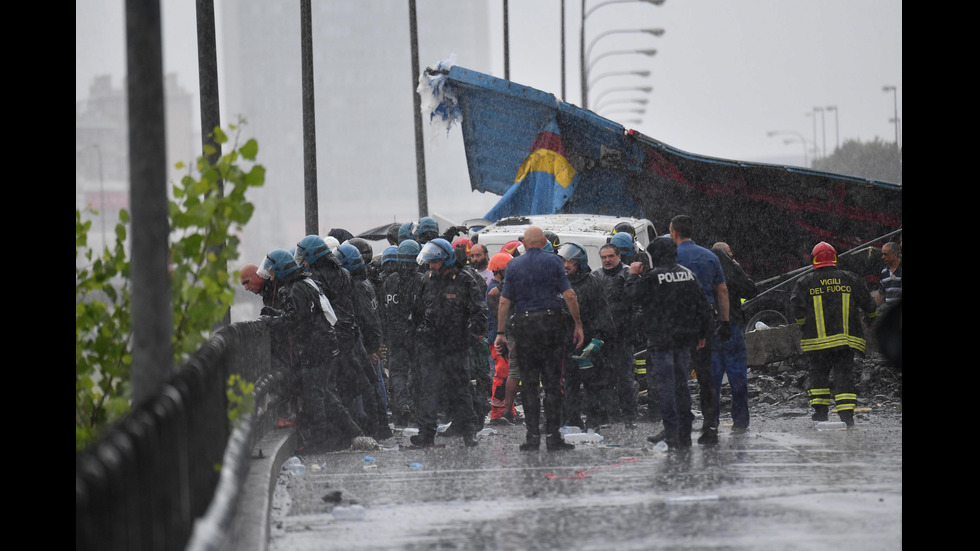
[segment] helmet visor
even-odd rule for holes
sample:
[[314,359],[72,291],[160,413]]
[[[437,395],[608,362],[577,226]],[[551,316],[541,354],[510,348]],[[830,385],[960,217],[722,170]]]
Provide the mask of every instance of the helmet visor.
[[424,245],[416,258],[417,263],[422,266],[426,266],[430,260],[444,260],[447,252],[435,242],[429,242]]
[[270,257],[266,256],[261,264],[257,270],[257,275],[262,278],[267,280],[271,278],[273,273],[273,267],[275,263]]

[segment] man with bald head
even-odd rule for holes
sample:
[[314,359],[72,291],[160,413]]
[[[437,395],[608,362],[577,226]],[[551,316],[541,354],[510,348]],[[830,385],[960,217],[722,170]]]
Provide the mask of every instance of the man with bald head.
[[261,296],[263,301],[263,306],[273,306],[274,294],[274,284],[258,275],[258,266],[254,264],[246,264],[241,269],[241,283],[247,291]]
[[507,346],[507,321],[512,310],[514,317],[512,324],[516,345],[520,351],[524,409],[527,430],[525,443],[520,446],[522,451],[537,451],[540,446],[540,400],[538,388],[539,381],[545,392],[544,409],[547,450],[554,451],[573,449],[573,445],[564,442],[559,431],[562,407],[561,382],[562,360],[564,353],[565,327],[561,303],[563,299],[574,322],[573,342],[576,349],[581,348],[584,338],[577,299],[565,272],[563,260],[556,255],[543,253],[543,248],[547,240],[541,227],[531,226],[525,231],[523,243],[526,251],[507,265],[507,276],[498,307],[496,347],[501,353]]

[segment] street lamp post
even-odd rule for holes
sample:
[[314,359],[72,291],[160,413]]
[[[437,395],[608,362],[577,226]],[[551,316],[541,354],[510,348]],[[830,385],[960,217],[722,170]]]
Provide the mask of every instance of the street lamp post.
[[652,72],[645,70],[643,71],[616,71],[604,73],[590,80],[588,84],[589,89],[593,88],[598,81],[604,78],[616,76],[631,76],[648,77]]
[[645,105],[649,102],[649,98],[628,98],[624,99],[618,99],[606,102],[605,104],[595,103],[595,112],[598,113],[604,111],[602,110],[613,105],[622,104],[632,104]]
[[652,92],[653,88],[652,86],[628,86],[624,87],[617,87],[611,88],[598,95],[596,99],[596,104],[601,103],[601,99],[610,93],[626,91],[636,91],[644,93],[648,93]]
[[[822,141],[823,145],[821,151],[822,158],[826,158],[826,140],[825,123],[824,108],[820,107],[814,107],[813,110],[815,115],[819,111],[821,118],[821,127]],[[816,140],[816,138],[816,133],[813,139]],[[815,119],[813,123],[816,123]],[[816,141],[815,142],[816,147]]]
[[899,145],[898,134],[898,129],[899,119],[897,113],[897,87],[894,85],[887,85],[882,88],[883,92],[892,92],[894,100],[894,117],[893,119],[895,127],[895,139],[896,149],[900,151]]
[[590,61],[586,68],[585,72],[586,78],[597,63],[604,58],[619,55],[626,55],[639,54],[648,56],[652,56],[656,55],[657,51],[656,49],[636,49],[632,50],[616,50],[600,54],[595,59]]
[[591,59],[592,50],[598,41],[607,36],[615,34],[627,34],[644,33],[659,37],[665,33],[665,30],[661,28],[647,28],[645,29],[622,29],[612,30],[601,33],[592,40],[586,50],[585,59],[587,60]]
[[837,106],[826,106],[824,109],[827,111],[834,111],[835,129],[835,151],[840,148],[839,137],[839,127],[838,110]]
[[586,68],[586,47],[585,43],[586,23],[587,17],[600,8],[609,5],[630,2],[645,2],[654,5],[662,5],[666,0],[608,0],[594,6],[590,9],[586,11],[586,0],[581,0],[581,6],[580,45],[580,74],[581,96],[582,107],[588,109],[588,92]]
[[813,139],[814,147],[816,147],[817,139],[817,132],[816,113],[814,108],[814,110],[805,114],[805,116],[812,117],[813,121]]
[[[808,160],[806,141],[804,137],[799,132],[790,130],[773,130],[767,132],[767,136],[771,137],[779,135],[790,135],[796,137],[803,144],[804,160],[803,166],[807,167],[809,163]],[[791,141],[784,141],[784,143],[792,143],[796,140]]]

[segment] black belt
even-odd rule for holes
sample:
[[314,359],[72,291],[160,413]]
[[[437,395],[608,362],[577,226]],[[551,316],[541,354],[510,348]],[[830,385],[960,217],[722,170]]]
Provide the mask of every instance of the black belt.
[[544,317],[548,316],[557,315],[561,312],[557,310],[552,310],[548,309],[550,310],[518,312],[517,316],[522,316],[526,318]]

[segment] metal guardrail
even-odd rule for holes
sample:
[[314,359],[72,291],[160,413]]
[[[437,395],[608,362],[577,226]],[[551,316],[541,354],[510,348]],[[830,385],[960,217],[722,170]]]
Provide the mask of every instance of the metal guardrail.
[[[275,425],[274,411],[266,411],[264,406],[283,384],[286,374],[272,359],[268,328],[261,322],[243,322],[222,328],[179,370],[155,398],[135,409],[94,444],[76,456],[76,549],[121,550],[129,549],[162,550],[185,549],[191,536],[195,522],[207,512],[212,502],[223,469],[240,473],[247,470],[247,465],[227,465],[226,450],[232,431],[228,419],[226,390],[229,376],[235,374],[256,383],[256,413],[246,417],[245,440],[238,447],[248,449]],[[247,452],[234,455],[231,461],[248,460]]]

